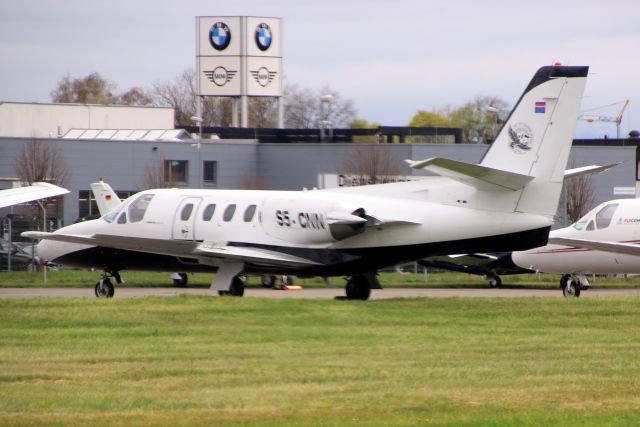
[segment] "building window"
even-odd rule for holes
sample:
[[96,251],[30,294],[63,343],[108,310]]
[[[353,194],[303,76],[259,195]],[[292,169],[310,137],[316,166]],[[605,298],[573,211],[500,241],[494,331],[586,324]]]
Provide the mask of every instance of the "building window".
[[215,185],[217,182],[217,161],[203,161],[203,180],[205,184],[211,185]]
[[184,160],[164,160],[164,182],[170,185],[177,184],[187,184],[188,161]]

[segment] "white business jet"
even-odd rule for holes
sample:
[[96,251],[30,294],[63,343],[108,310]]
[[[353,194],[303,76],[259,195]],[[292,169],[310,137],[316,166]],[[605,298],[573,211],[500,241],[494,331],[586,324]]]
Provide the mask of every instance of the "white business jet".
[[566,297],[579,296],[582,289],[588,288],[587,274],[640,274],[640,199],[620,199],[603,203],[592,210],[571,226],[550,232],[549,245],[528,250],[515,252],[511,255],[513,263],[520,267],[547,273],[563,274],[560,284]]
[[368,299],[371,288],[377,287],[376,270],[433,255],[521,250],[546,244],[557,205],[588,70],[587,66],[547,66],[539,69],[525,90],[498,136],[478,165],[440,158],[408,162],[412,168],[428,170],[440,175],[419,181],[311,191],[284,191],[165,189],[146,190],[131,197],[101,219],[69,225],[53,233],[25,232],[23,236],[43,240],[39,245],[39,254],[47,261],[74,266],[99,268],[105,272],[96,285],[96,296],[112,296],[114,291],[110,278],[122,270],[191,271],[217,272],[210,288],[222,294],[241,296],[244,292],[244,275],[347,276],[346,297],[350,299]]

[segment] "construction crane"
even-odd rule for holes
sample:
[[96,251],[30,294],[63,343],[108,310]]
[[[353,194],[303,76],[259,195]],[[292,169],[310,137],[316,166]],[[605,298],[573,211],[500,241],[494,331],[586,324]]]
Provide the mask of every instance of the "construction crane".
[[618,102],[600,107],[593,108],[584,112],[586,112],[600,109],[614,106],[622,104],[622,107],[619,112],[615,117],[608,116],[590,115],[581,115],[578,117],[579,119],[590,123],[595,121],[604,122],[609,122],[616,123],[616,138],[620,139],[620,128],[623,116],[624,113],[629,103],[628,98],[627,100]]

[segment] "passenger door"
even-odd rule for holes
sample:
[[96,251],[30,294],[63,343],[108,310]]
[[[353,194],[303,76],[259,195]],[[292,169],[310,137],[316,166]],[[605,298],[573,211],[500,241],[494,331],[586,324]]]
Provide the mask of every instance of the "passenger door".
[[189,240],[195,241],[196,213],[201,202],[201,197],[185,197],[180,203],[174,215],[174,220],[172,232],[172,239]]

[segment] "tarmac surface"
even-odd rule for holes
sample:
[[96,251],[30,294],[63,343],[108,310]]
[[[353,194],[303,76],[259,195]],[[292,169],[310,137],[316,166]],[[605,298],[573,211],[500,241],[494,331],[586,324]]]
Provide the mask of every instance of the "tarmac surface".
[[[381,290],[372,290],[370,299],[376,300],[395,298],[506,298],[531,297],[562,297],[561,289],[540,289],[488,288],[484,289],[474,288],[389,288]],[[93,288],[0,288],[0,299],[35,298],[45,297],[66,298],[95,298]],[[296,299],[333,299],[344,296],[344,288],[307,288],[302,290],[288,291],[258,288],[246,288],[245,297]],[[205,288],[140,288],[123,286],[116,287],[115,298],[129,298],[155,296],[169,297],[183,295],[203,295],[218,296],[215,292]],[[580,298],[607,297],[640,297],[640,289],[612,289],[601,288],[583,291]]]

